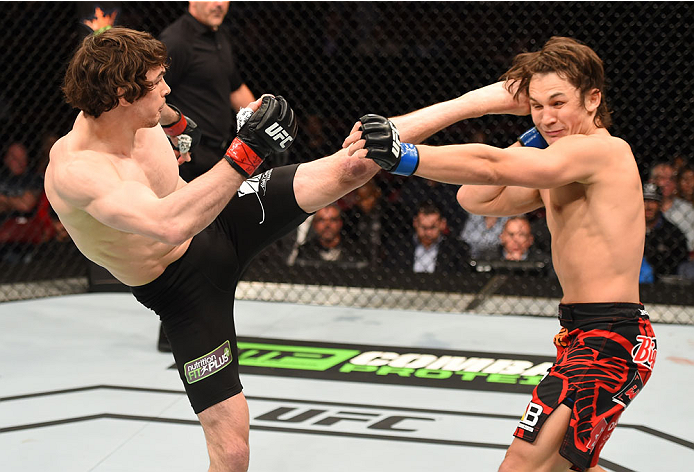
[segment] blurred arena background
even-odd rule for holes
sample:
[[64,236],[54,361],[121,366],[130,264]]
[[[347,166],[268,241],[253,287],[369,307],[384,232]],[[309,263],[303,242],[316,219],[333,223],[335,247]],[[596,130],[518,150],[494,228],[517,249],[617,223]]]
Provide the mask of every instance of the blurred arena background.
[[[270,159],[269,166],[311,160],[336,151],[356,119],[370,112],[393,116],[446,100],[497,80],[517,53],[538,48],[553,35],[571,36],[590,45],[604,60],[608,82],[607,98],[615,120],[611,132],[630,143],[645,182],[654,163],[674,160],[693,161],[692,148],[694,5],[685,2],[232,2],[226,21],[233,32],[234,49],[246,83],[257,96],[263,93],[283,94],[298,114],[300,132],[288,156]],[[535,265],[486,265],[470,260],[437,274],[416,274],[390,266],[387,260],[316,266],[297,264],[292,257],[297,235],[289,235],[262,254],[248,270],[239,289],[238,298],[381,308],[393,307],[441,311],[554,316],[560,288],[549,267]],[[86,2],[4,2],[0,25],[2,69],[0,73],[0,151],[4,157],[13,143],[25,146],[32,172],[42,174],[53,139],[68,132],[77,112],[65,104],[59,88],[68,59],[88,30],[78,21]],[[49,205],[43,200],[30,216],[14,223],[25,227],[0,230],[0,300],[16,300],[80,292],[125,289],[81,256],[69,239],[56,230]],[[444,201],[450,236],[457,237],[467,216],[454,202],[455,188],[428,186],[417,178],[406,180],[381,173],[376,180],[383,203],[382,246],[404,246],[413,243],[409,231],[417,203],[429,199]],[[694,280],[670,275],[641,286],[642,299],[657,322],[694,324]],[[505,147],[532,124],[530,118],[495,116],[458,123],[428,140],[429,145],[479,141]],[[106,15],[119,8],[117,24],[158,34],[187,9],[187,2],[105,2],[98,4]],[[371,237],[346,224],[344,236],[364,242]],[[339,202],[346,214],[355,206],[355,194]]]

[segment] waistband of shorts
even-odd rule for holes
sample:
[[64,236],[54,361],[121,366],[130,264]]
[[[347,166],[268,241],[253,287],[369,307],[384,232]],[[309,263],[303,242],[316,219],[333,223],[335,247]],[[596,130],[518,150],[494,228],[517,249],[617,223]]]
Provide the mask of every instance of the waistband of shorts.
[[560,321],[581,321],[611,318],[630,319],[637,318],[645,313],[644,305],[640,303],[606,302],[608,303],[584,303],[562,304],[558,305],[558,317]]
[[186,250],[181,257],[169,264],[165,269],[163,273],[153,280],[143,285],[130,287],[131,291],[140,302],[140,297],[146,294],[156,293],[162,284],[166,284],[172,275],[180,265],[187,254],[189,254],[195,238],[193,239]]

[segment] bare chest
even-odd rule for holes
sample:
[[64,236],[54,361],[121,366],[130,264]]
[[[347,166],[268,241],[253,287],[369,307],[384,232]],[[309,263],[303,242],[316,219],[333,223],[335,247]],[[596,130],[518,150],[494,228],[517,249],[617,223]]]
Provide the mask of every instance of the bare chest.
[[574,221],[587,211],[588,204],[585,187],[582,184],[575,183],[562,187],[544,191],[542,196],[547,213],[547,222],[553,234],[559,229],[570,225]]

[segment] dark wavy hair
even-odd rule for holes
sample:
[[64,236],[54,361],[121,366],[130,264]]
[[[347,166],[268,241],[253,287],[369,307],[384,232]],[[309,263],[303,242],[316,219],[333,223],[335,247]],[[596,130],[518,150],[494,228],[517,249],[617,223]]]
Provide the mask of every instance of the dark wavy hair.
[[500,77],[510,85],[519,83],[515,94],[516,98],[522,93],[528,94],[529,83],[533,75],[553,72],[569,82],[580,91],[580,95],[585,107],[585,99],[590,90],[597,89],[601,92],[602,99],[594,118],[595,126],[609,128],[612,122],[611,112],[608,108],[605,95],[605,84],[603,62],[591,48],[571,38],[554,36],[538,51],[518,54],[514,59],[512,67]]
[[155,85],[146,78],[147,71],[159,66],[167,67],[167,51],[164,44],[147,33],[120,27],[115,27],[96,35],[92,34],[85,37],[68,65],[62,88],[68,104],[81,110],[86,114],[96,118],[117,106],[119,98],[123,97],[131,103],[145,96]]

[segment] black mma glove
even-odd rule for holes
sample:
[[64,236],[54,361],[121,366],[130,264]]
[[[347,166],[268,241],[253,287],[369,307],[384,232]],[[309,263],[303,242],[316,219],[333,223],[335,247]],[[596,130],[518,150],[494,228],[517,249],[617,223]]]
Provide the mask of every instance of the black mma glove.
[[250,177],[259,165],[273,152],[285,152],[293,142],[296,136],[298,127],[293,110],[288,105],[285,99],[280,96],[275,97],[265,96],[262,100],[260,108],[244,121],[249,110],[245,109],[240,110],[237,119],[239,129],[236,137],[228,148],[224,157],[234,169],[246,177]]
[[[191,119],[183,115],[179,109],[173,105],[167,104],[168,106],[179,114],[179,120],[168,125],[162,127],[169,138],[173,148],[183,154],[190,152],[201,140],[201,132],[198,128],[196,123]],[[174,145],[170,138],[177,137],[177,145]]]
[[360,117],[362,137],[366,142],[364,148],[368,150],[366,157],[373,160],[386,171],[399,175],[410,176],[415,172],[419,163],[419,154],[414,144],[401,143],[397,129],[391,121],[379,115],[369,114]]

